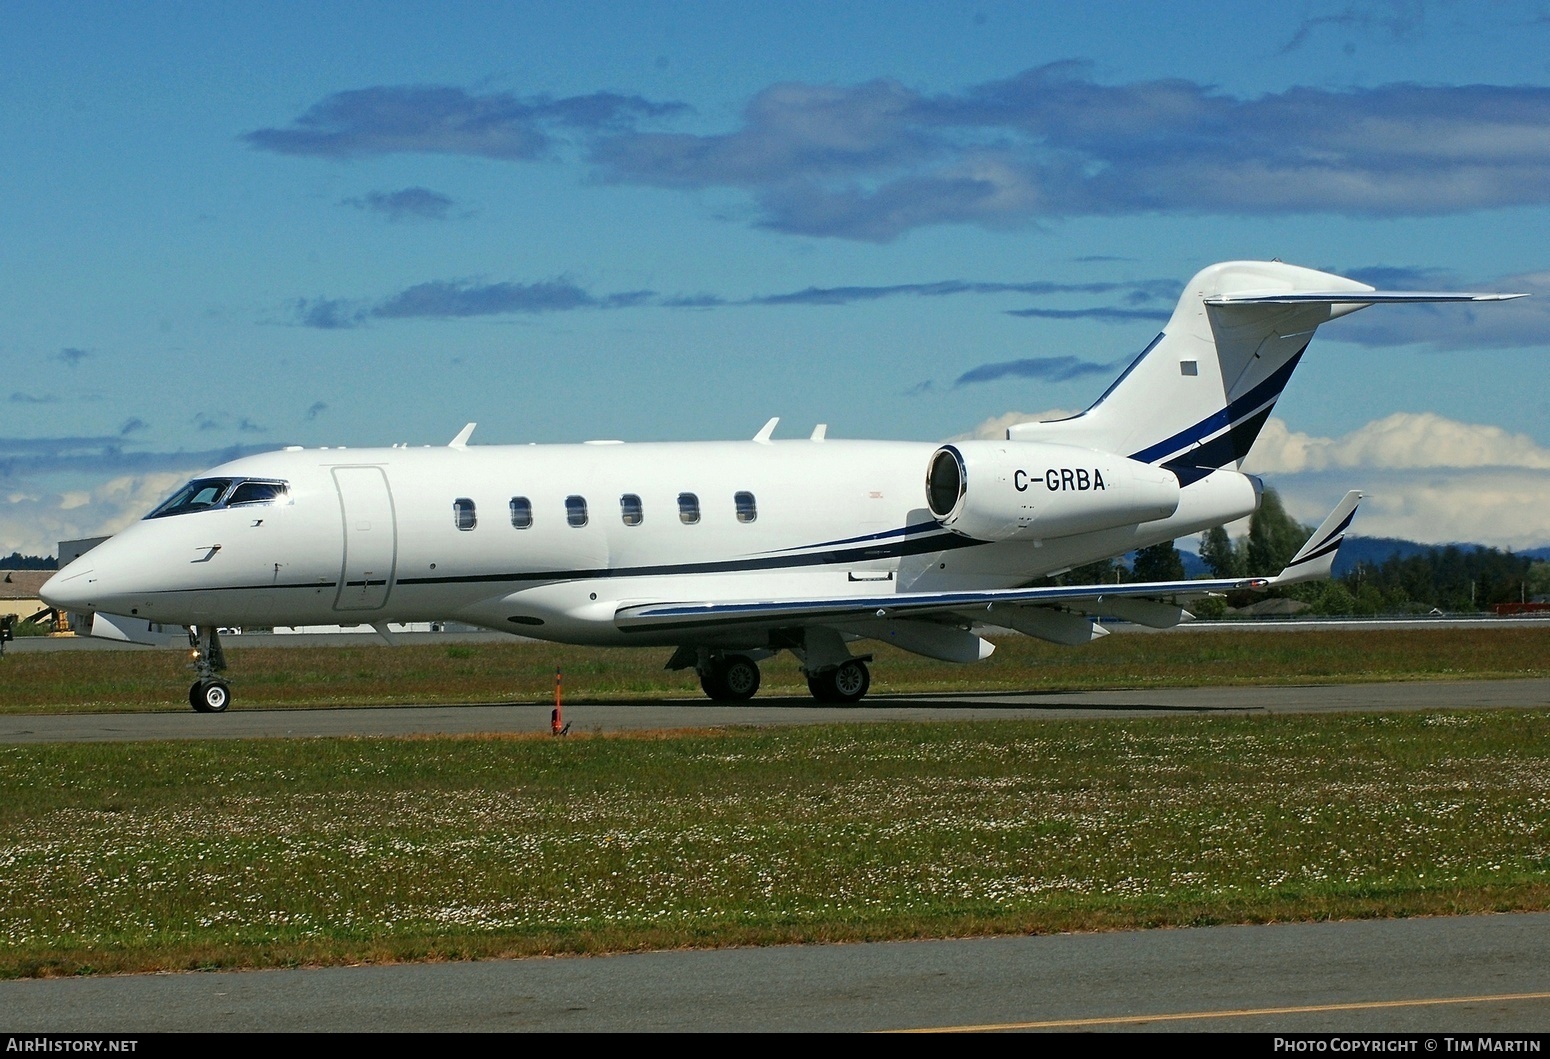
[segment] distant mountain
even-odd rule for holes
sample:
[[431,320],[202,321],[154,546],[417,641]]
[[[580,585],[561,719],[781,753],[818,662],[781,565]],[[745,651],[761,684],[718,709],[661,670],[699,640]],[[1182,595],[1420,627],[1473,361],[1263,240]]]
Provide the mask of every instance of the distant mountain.
[[[1421,543],[1399,538],[1352,536],[1347,536],[1340,549],[1333,570],[1334,576],[1341,577],[1349,573],[1360,563],[1376,566],[1393,557],[1407,558],[1447,546]],[[1210,571],[1196,553],[1181,546],[1178,550],[1185,567],[1187,577],[1193,578],[1210,575]],[[1550,560],[1550,545],[1537,548],[1515,551],[1516,555],[1537,560]],[[1471,551],[1484,546],[1466,542],[1452,545],[1466,551]],[[1134,553],[1126,557],[1127,562],[1133,561]],[[1188,542],[1194,545],[1199,539],[1194,538]]]
[[[1403,559],[1426,553],[1437,545],[1428,545],[1405,539],[1381,537],[1361,537],[1352,535],[1346,537],[1338,553],[1333,572],[1336,577],[1340,577],[1352,571],[1358,564],[1379,565],[1391,558]],[[1466,544],[1459,547],[1472,550],[1475,546]]]
[[[1197,553],[1180,546],[1184,541],[1177,541],[1175,546],[1184,567],[1185,577],[1192,579],[1211,575],[1210,570]],[[1137,553],[1131,552],[1123,556],[1123,561],[1126,566],[1133,566]]]
[[1178,551],[1184,566],[1186,578],[1192,579],[1202,577],[1211,576],[1210,569],[1197,553],[1179,548]]
[[[1337,578],[1352,571],[1359,562],[1377,566],[1396,556],[1402,559],[1434,550],[1451,546],[1467,552],[1487,546],[1466,542],[1459,542],[1449,545],[1424,544],[1404,539],[1348,536],[1341,547],[1333,571]],[[1550,545],[1534,549],[1517,551],[1512,554],[1533,559],[1550,559]]]

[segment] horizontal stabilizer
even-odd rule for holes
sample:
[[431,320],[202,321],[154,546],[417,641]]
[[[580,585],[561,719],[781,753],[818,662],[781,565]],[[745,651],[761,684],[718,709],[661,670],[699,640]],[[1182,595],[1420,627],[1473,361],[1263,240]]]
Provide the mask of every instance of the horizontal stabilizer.
[[1354,517],[1358,505],[1365,494],[1354,490],[1348,493],[1312,535],[1283,570],[1270,581],[1273,586],[1328,578],[1345,533]]
[[1523,293],[1433,292],[1426,291],[1331,290],[1317,291],[1236,292],[1205,299],[1205,305],[1224,306],[1280,304],[1383,304],[1506,301],[1526,297]]

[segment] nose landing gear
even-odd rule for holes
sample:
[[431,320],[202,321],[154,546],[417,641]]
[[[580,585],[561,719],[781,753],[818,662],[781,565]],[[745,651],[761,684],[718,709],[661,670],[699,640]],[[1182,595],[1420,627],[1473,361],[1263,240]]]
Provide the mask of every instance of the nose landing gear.
[[227,668],[216,626],[189,626],[189,639],[193,654],[191,665],[198,677],[190,689],[188,698],[191,706],[197,712],[216,713],[225,711],[231,702],[229,684],[215,674]]
[[216,678],[194,682],[189,693],[189,701],[195,711],[212,713],[225,712],[230,702],[229,686],[226,681]]

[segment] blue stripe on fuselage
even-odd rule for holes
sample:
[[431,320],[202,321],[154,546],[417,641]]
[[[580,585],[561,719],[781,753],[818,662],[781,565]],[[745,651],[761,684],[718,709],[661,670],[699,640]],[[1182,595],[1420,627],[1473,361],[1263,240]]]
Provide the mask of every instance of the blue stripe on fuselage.
[[889,538],[940,530],[943,526],[934,520],[929,522],[858,536],[776,550],[763,554],[779,554],[819,548],[825,548],[870,541],[884,540]]

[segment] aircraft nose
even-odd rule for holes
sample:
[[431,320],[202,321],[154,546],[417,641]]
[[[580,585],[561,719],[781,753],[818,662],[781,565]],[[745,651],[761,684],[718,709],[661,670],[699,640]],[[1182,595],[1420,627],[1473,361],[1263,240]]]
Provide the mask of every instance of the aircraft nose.
[[77,562],[70,564],[47,581],[40,590],[40,598],[57,610],[81,609],[89,606],[96,583],[94,567]]

